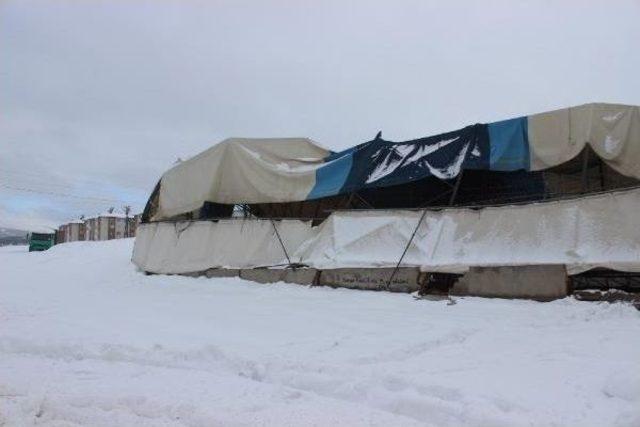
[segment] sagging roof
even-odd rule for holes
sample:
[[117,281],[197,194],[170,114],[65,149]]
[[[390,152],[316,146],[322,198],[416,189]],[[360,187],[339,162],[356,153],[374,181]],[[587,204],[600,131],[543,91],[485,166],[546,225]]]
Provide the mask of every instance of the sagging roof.
[[614,104],[594,103],[485,124],[474,124],[455,131],[404,142],[393,142],[378,138],[340,152],[332,152],[305,138],[244,139],[240,138],[227,139],[194,157],[175,166],[164,174],[160,180],[157,210],[152,220],[161,220],[200,208],[206,202],[225,204],[280,203],[304,201],[356,192],[365,189],[403,184],[433,176],[442,179],[453,179],[464,169],[499,171],[537,171],[557,166],[574,158],[588,145],[607,164],[621,174],[640,179],[640,107]]

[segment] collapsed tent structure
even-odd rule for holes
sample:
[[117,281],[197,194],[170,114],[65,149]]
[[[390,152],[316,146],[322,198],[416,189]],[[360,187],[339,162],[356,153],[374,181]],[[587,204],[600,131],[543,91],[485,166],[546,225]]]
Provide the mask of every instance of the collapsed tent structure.
[[[332,152],[305,138],[267,139],[228,139],[165,172],[147,203],[134,248],[133,262],[146,272],[173,274],[240,274],[246,277],[359,287],[410,290],[438,282],[434,277],[476,277],[474,285],[468,278],[453,286],[466,293],[505,296],[557,297],[567,293],[566,274],[583,276],[589,271],[607,271],[608,276],[630,281],[640,269],[640,189],[634,189],[640,178],[640,107],[608,104],[591,104],[485,124],[477,124],[439,135],[403,142],[384,141],[381,137],[340,152]],[[497,269],[506,276],[515,269],[532,279],[530,286],[484,284],[484,269]],[[541,277],[558,285],[552,290],[534,282]],[[632,274],[611,275],[614,270]]]

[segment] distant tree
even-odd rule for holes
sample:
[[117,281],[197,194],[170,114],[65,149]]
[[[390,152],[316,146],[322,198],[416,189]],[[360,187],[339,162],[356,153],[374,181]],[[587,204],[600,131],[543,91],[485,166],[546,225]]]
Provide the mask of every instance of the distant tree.
[[111,207],[107,209],[108,213],[112,214],[114,212],[115,208],[116,207]]
[[79,219],[82,220],[86,219],[85,218],[85,215],[83,214],[81,215],[80,215]]

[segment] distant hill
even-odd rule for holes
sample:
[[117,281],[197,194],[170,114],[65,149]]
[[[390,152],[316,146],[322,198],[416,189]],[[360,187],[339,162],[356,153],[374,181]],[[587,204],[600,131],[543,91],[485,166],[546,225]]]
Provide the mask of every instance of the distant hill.
[[27,244],[27,236],[28,232],[24,230],[20,230],[8,228],[0,228],[0,246],[11,245]]

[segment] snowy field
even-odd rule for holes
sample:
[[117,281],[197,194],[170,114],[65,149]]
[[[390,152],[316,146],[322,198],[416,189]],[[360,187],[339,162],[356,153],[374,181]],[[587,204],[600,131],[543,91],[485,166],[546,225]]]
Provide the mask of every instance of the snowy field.
[[579,302],[569,298],[551,303],[465,298],[450,306],[444,301],[418,301],[408,295],[286,285],[260,285],[236,279],[212,279],[142,275],[129,263],[132,240],[101,242],[80,242],[61,245],[43,253],[28,253],[24,247],[0,247],[0,426],[366,426],[640,426],[640,313],[629,305]]

